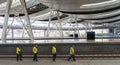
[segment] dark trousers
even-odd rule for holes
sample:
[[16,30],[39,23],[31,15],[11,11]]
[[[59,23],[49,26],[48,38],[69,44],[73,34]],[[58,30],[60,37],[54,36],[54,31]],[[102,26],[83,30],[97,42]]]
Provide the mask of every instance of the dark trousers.
[[33,61],[38,61],[37,53],[35,53],[33,57]]
[[17,54],[16,60],[18,60],[16,61],[22,60],[22,54]]
[[53,54],[53,60],[54,62],[56,58],[56,54]]
[[70,55],[70,58],[69,56],[68,61],[72,58],[73,58],[73,61],[77,61],[75,59],[75,55]]

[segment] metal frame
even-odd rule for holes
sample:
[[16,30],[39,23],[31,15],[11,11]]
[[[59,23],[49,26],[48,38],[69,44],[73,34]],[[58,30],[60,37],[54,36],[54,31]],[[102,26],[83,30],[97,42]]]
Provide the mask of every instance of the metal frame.
[[29,17],[27,10],[27,8],[25,0],[20,0],[22,6],[25,14],[25,19],[27,23],[26,27],[27,26],[28,33],[30,34],[28,34],[31,40],[30,41],[31,43],[34,42],[34,38],[31,25]]
[[8,22],[9,15],[12,3],[12,0],[7,0],[7,3],[5,16],[3,28],[2,35],[2,43],[6,43],[7,32]]
[[[6,43],[7,32],[8,24],[9,15],[12,3],[13,0],[7,0],[6,12],[4,22],[2,34],[2,43]],[[25,14],[25,19],[27,23],[26,27],[27,27],[28,34],[30,38],[30,41],[31,43],[34,42],[34,38],[31,25],[29,17],[27,10],[27,8],[25,0],[20,0],[23,10]]]
[[[58,30],[62,38],[64,37],[62,29],[62,23],[61,25],[62,22],[59,16],[60,16],[58,11],[54,11],[52,8],[50,12],[48,27],[47,30],[47,36],[48,38],[51,31],[49,30],[53,27],[56,29],[57,32]],[[57,22],[52,22],[51,19],[52,21],[52,16],[55,15],[56,15],[58,20]],[[54,14],[55,13],[57,14]],[[52,26],[51,27],[51,25],[52,25]],[[54,27],[54,26],[55,26],[56,27]]]
[[[80,37],[79,26],[77,20],[77,16],[75,16],[71,15],[70,18],[70,22],[71,20],[69,27],[70,25],[69,30],[73,30],[74,34],[75,34],[76,32],[78,35],[78,37]],[[75,38],[75,36],[73,34],[73,38]],[[75,22],[73,25],[72,22]]]

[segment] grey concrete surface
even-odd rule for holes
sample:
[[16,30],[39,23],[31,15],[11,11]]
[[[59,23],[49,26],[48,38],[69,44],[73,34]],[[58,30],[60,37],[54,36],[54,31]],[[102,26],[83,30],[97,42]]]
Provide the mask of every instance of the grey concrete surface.
[[76,62],[72,61],[68,61],[64,59],[58,59],[54,62],[50,59],[39,59],[39,61],[37,62],[35,62],[30,59],[25,59],[22,61],[17,61],[14,59],[0,59],[0,65],[120,65],[120,59],[104,59],[106,60],[101,59],[89,60],[77,60]]

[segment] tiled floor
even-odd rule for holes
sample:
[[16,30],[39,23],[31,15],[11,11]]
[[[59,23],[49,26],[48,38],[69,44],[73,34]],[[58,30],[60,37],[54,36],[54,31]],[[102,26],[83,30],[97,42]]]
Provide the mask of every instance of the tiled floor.
[[25,59],[22,61],[18,61],[18,62],[12,59],[13,60],[8,59],[10,60],[7,60],[3,59],[5,60],[0,59],[0,65],[120,65],[120,59],[116,59],[108,60],[109,59],[105,60],[100,60],[102,59],[94,60],[77,60],[76,62],[64,60],[65,59],[57,59],[54,63],[52,60],[48,59],[41,59],[37,62],[34,62],[30,59]]

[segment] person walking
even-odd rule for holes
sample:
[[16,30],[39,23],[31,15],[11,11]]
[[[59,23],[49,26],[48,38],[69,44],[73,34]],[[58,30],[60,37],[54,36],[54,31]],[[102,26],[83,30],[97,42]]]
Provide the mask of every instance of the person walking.
[[72,58],[73,58],[73,61],[77,61],[75,59],[75,55],[74,44],[72,47],[71,46],[69,51],[70,53],[70,58],[69,56],[68,61]]
[[52,45],[52,49],[53,61],[57,60],[56,59],[56,45],[54,45],[53,47]]
[[16,48],[16,56],[17,54],[16,59],[17,61],[22,60],[22,56],[21,49],[18,45]]
[[33,49],[33,61],[38,61],[38,56],[37,58],[38,51],[38,49],[37,45],[34,45],[32,51]]

